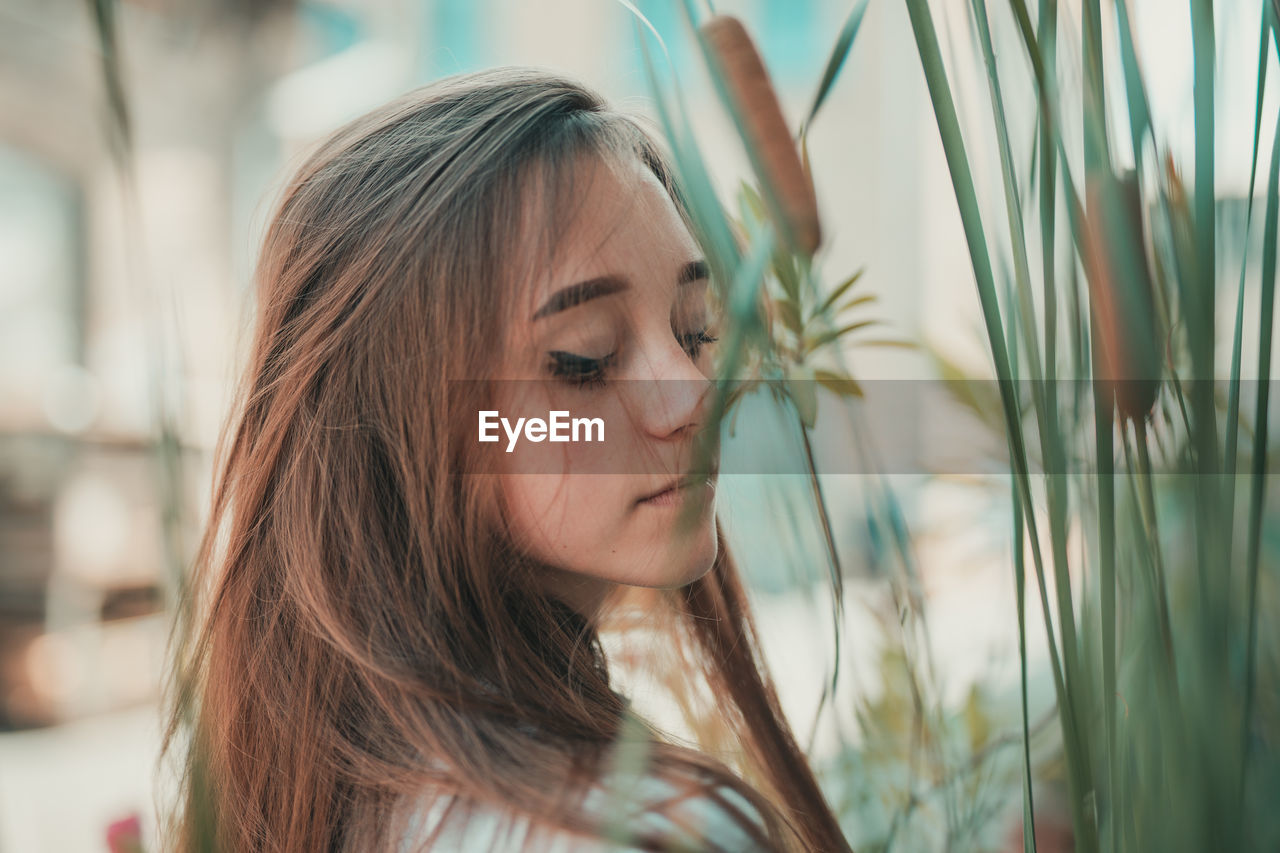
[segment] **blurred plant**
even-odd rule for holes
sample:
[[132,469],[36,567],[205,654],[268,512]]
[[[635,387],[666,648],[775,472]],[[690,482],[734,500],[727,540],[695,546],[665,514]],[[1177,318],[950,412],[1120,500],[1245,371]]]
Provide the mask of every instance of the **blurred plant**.
[[[906,0],[964,227],[994,365],[1013,471],[1020,637],[1025,650],[1023,547],[1029,546],[1050,642],[1077,850],[1275,849],[1280,829],[1270,805],[1280,793],[1275,719],[1258,711],[1259,677],[1269,697],[1278,688],[1274,664],[1260,668],[1258,624],[1276,579],[1261,572],[1268,468],[1268,416],[1276,254],[1280,143],[1272,145],[1261,256],[1254,424],[1247,429],[1241,411],[1246,269],[1260,260],[1246,249],[1239,276],[1225,411],[1217,405],[1218,200],[1215,195],[1215,30],[1211,0],[1190,0],[1195,114],[1194,187],[1184,187],[1173,150],[1154,125],[1127,5],[1114,3],[1118,56],[1104,61],[1101,0],[1081,3],[1081,64],[1060,62],[1057,2],[1042,0],[1034,23],[1023,0],[1006,3],[1035,79],[1031,103],[1006,106],[985,0],[971,0],[966,11],[984,67],[1004,201],[1003,211],[983,211],[928,0]],[[1261,11],[1256,112],[1246,231],[1252,222],[1269,43],[1277,40],[1277,2],[1264,0]],[[1034,116],[1035,169],[1019,175],[1012,152],[1009,114],[1021,106]],[[984,223],[984,213],[1006,227],[1013,279],[1002,301],[995,280],[991,247],[1000,244]],[[1065,103],[1072,79],[1082,80],[1083,165],[1073,160]],[[1118,132],[1109,121],[1104,65],[1120,69],[1128,127]],[[1248,496],[1247,522],[1238,538],[1234,504],[1240,491]],[[1088,548],[1074,556],[1068,548],[1072,529],[1084,532]],[[1047,507],[1049,555],[1041,553],[1042,505]],[[1038,293],[1033,285],[1034,238],[1039,237]],[[1237,445],[1242,431],[1253,440],[1244,460]],[[1027,191],[1038,197],[1038,207],[1023,206]],[[1024,815],[1033,811],[1026,783]],[[1031,423],[1023,421],[1029,391]],[[1133,158],[1128,171],[1117,151]]]
[[144,329],[148,339],[147,382],[152,406],[151,421],[157,500],[162,515],[160,527],[170,605],[179,597],[186,574],[188,548],[185,539],[186,502],[184,498],[187,477],[178,418],[182,405],[179,383],[173,381],[173,345],[158,307],[161,300],[145,270],[140,206],[136,170],[135,132],[123,70],[121,41],[118,32],[119,3],[115,0],[92,0],[88,3],[99,45],[109,149],[120,185],[125,241],[125,258],[133,282],[136,304],[145,319]]
[[[865,853],[894,850],[1001,850],[1005,841],[1009,807],[1020,783],[1022,735],[1018,727],[1019,705],[997,691],[974,683],[959,706],[950,707],[917,733],[908,656],[900,644],[893,643],[892,611],[878,613],[882,636],[890,640],[880,651],[877,671],[879,682],[855,708],[859,739],[843,747],[825,773],[830,795],[854,848]],[[1060,761],[1061,747],[1051,714],[1034,722],[1031,733],[1038,766],[1037,791],[1058,783],[1063,771]]]
[[[794,138],[787,128],[762,63],[743,26],[734,19],[714,15],[701,25],[691,2],[683,5],[722,105],[734,121],[752,164],[754,183],[743,182],[737,196],[738,218],[731,217],[719,200],[698,147],[679,88],[664,86],[643,38],[641,42],[659,117],[667,134],[691,216],[721,289],[727,328],[723,341],[714,424],[728,417],[731,434],[739,402],[762,387],[793,416],[801,441],[830,573],[835,656],[819,711],[832,698],[839,673],[844,577],[809,433],[817,422],[818,388],[826,389],[849,414],[863,390],[843,361],[845,349],[852,345],[911,346],[903,341],[864,338],[855,334],[879,322],[863,315],[877,298],[860,290],[861,270],[824,289],[814,262],[821,235],[805,138],[854,44],[867,4],[856,3],[840,33],[809,112]],[[1022,736],[990,736],[1002,714],[982,693],[976,691],[962,709],[943,708],[932,669],[923,601],[906,526],[894,495],[876,471],[874,448],[864,431],[857,431],[859,445],[849,450],[867,460],[868,539],[877,545],[872,559],[891,565],[890,615],[880,621],[887,647],[880,671],[886,687],[879,700],[855,700],[859,737],[848,741],[837,718],[843,746],[835,763],[824,772],[843,823],[860,842],[884,850],[929,836],[945,849],[996,849],[1000,835],[997,822],[1019,776],[1008,777],[1009,746],[1024,742]],[[718,428],[707,431],[704,465],[721,434]]]
[[[1127,6],[1115,2],[1120,72],[1128,120],[1127,137],[1108,126],[1100,0],[1082,3],[1080,66],[1058,61],[1058,3],[1042,0],[1034,21],[1023,0],[1009,0],[1007,10],[1034,75],[1030,112],[1035,155],[1026,175],[1015,166],[1009,118],[985,0],[969,0],[966,22],[982,58],[1003,203],[999,239],[986,226],[928,0],[906,2],[956,193],[996,376],[994,396],[969,401],[984,415],[998,410],[1012,465],[1015,575],[1022,668],[1024,849],[1035,849],[1024,600],[1028,546],[1047,631],[1074,837],[1079,850],[1271,849],[1280,839],[1276,816],[1263,805],[1277,794],[1276,725],[1258,711],[1260,695],[1275,709],[1275,664],[1260,657],[1258,625],[1275,579],[1263,573],[1264,532],[1280,146],[1273,143],[1263,233],[1254,424],[1241,413],[1246,268],[1259,260],[1246,251],[1239,277],[1225,409],[1215,392],[1217,225],[1214,173],[1215,35],[1210,0],[1191,0],[1195,113],[1194,186],[1185,188],[1173,154],[1154,129]],[[809,329],[857,280],[820,299],[812,261],[820,240],[812,200],[807,155],[798,171],[787,157],[797,153],[757,55],[740,23],[716,16],[700,26],[691,0],[683,2],[718,94],[745,144],[759,189],[742,192],[743,221],[737,233],[717,200],[678,89],[668,93],[646,54],[654,96],[700,233],[724,286],[728,321],[718,418],[742,396],[741,373],[783,380],[774,391],[794,409],[804,437],[816,418],[813,354],[862,326],[822,319],[816,336]],[[1269,42],[1277,42],[1279,2],[1262,3],[1248,225],[1258,168]],[[866,6],[860,1],[849,17],[798,140],[799,147],[851,47]],[[1082,79],[1083,168],[1069,156],[1063,101],[1073,79]],[[837,626],[840,620],[841,572],[816,471],[810,464],[819,515],[828,543]],[[856,397],[858,384],[840,368],[822,376],[824,386]],[[945,714],[916,700],[916,723],[943,730]],[[1235,548],[1237,492],[1248,495],[1242,548]],[[906,534],[893,542],[904,568],[911,565]],[[993,258],[1010,273],[998,289]],[[1122,148],[1132,154],[1133,169],[1120,166]],[[992,256],[991,247],[1006,245],[1008,257]]]
[[[861,272],[849,276],[825,295],[812,263],[821,241],[821,225],[807,156],[790,133],[761,56],[740,22],[730,16],[713,16],[699,27],[692,4],[683,4],[721,101],[746,145],[756,183],[742,183],[738,197],[739,219],[734,219],[722,205],[698,147],[679,88],[664,86],[644,38],[640,42],[659,116],[671,148],[689,214],[709,262],[727,326],[709,422],[717,426],[750,393],[766,389],[777,403],[794,414],[829,570],[835,657],[819,708],[819,715],[834,692],[838,677],[844,574],[810,437],[817,415],[817,386],[844,398],[861,396],[861,389],[842,363],[840,348],[850,334],[876,323],[872,318],[839,324],[844,314],[873,302],[875,297],[852,294]],[[854,43],[867,3],[862,0],[844,26],[804,125],[811,126]],[[887,529],[902,531],[895,503],[881,482],[870,485]],[[694,464],[708,470],[722,435],[717,427],[704,432]],[[914,580],[903,584],[905,607],[920,611]],[[620,0],[652,34],[666,52],[661,36],[631,3]],[[911,578],[911,558],[904,548],[898,556],[905,578]],[[878,345],[905,345],[898,341],[870,341]]]

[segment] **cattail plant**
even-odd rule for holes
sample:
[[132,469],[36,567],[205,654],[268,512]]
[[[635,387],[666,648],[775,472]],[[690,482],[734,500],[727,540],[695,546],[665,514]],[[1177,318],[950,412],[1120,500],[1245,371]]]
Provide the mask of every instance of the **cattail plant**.
[[821,243],[821,228],[813,185],[801,162],[796,144],[787,125],[777,96],[756,46],[739,19],[729,15],[716,15],[702,25],[701,30],[728,90],[732,106],[745,127],[747,149],[775,216],[775,222],[791,247],[811,256]]
[[[727,315],[719,368],[721,393],[709,416],[714,425],[729,414],[752,391],[766,389],[793,419],[804,459],[818,534],[826,552],[835,654],[818,708],[845,714],[831,702],[840,673],[845,573],[810,434],[816,423],[820,388],[832,395],[823,405],[835,405],[850,417],[862,388],[843,361],[843,348],[850,346],[912,346],[907,341],[859,335],[879,322],[863,312],[877,301],[859,270],[827,283],[820,271],[822,238],[805,139],[856,40],[868,4],[856,2],[838,35],[811,104],[796,133],[792,133],[746,26],[738,19],[714,15],[701,23],[691,3],[682,4],[723,108],[735,124],[752,168],[754,183],[744,182],[737,193],[738,217],[730,216],[716,193],[693,132],[680,87],[664,87],[645,41],[641,41],[656,107],[684,187],[691,216],[713,270],[719,270]],[[951,754],[954,724],[937,702],[920,588],[904,519],[896,497],[872,464],[863,482],[868,540],[876,543],[875,568],[887,574],[891,614],[882,621],[887,645],[904,653],[885,657],[884,676],[908,698],[906,718],[897,706],[857,698],[857,715],[866,722],[889,713],[905,735],[890,748],[897,762],[887,800],[898,803],[883,843],[911,835],[906,829],[927,802],[949,813],[949,832],[964,833],[968,807],[953,808],[968,775],[1002,752]],[[854,780],[841,778],[856,747],[848,741],[826,772],[836,797],[856,797]],[[846,804],[840,816],[851,824],[858,822],[856,810]],[[869,446],[848,449],[866,459],[875,454]],[[974,719],[984,713],[975,706],[964,712]]]
[[1087,223],[1083,243],[1093,325],[1098,334],[1094,350],[1095,377],[1114,387],[1117,405],[1123,416],[1135,422],[1147,418],[1155,402],[1161,373],[1161,335],[1155,310],[1153,287],[1144,244],[1142,201],[1136,173],[1130,172],[1117,179],[1107,175],[1096,178],[1088,183]]
[[[1183,187],[1171,142],[1154,123],[1127,4],[1114,3],[1118,52],[1106,61],[1101,0],[1081,3],[1079,65],[1070,69],[1058,55],[1059,30],[1070,25],[1053,2],[1041,2],[1034,19],[1023,0],[1010,0],[989,11],[985,0],[971,0],[968,7],[992,98],[985,120],[996,134],[1006,209],[982,210],[951,84],[928,0],[906,1],[961,215],[1002,398],[1013,467],[1018,589],[1023,589],[1022,541],[1029,546],[1048,631],[1077,850],[1270,850],[1280,843],[1280,827],[1270,806],[1280,794],[1275,713],[1263,713],[1257,697],[1277,690],[1274,636],[1258,632],[1263,607],[1274,609],[1274,572],[1266,573],[1268,419],[1280,145],[1272,145],[1261,258],[1246,251],[1238,283],[1219,279],[1218,212],[1214,172],[1217,138],[1214,8],[1209,0],[1195,0],[1171,13],[1190,16],[1194,89],[1193,186]],[[1011,70],[995,60],[990,21],[1005,13],[1023,43],[1017,71],[1034,75],[1034,98],[1021,106],[1034,116],[1036,163],[1021,173],[1015,163],[1001,81]],[[1251,426],[1241,411],[1246,274],[1258,264],[1261,294],[1256,329],[1258,379]],[[1268,0],[1251,7],[1261,15],[1249,224],[1263,123],[1280,126],[1280,116],[1263,112],[1268,49],[1277,38],[1277,5]],[[996,289],[988,227],[1002,219],[1009,229],[1017,296],[1002,303]],[[1017,355],[1033,382],[1032,409],[1046,470],[1033,478],[1013,369]],[[1229,376],[1218,370],[1218,293],[1237,292]],[[1059,415],[1059,382],[1093,382],[1093,410],[1080,420]],[[1065,129],[1068,94],[1080,95],[1084,147],[1081,161]],[[1114,125],[1105,70],[1119,75],[1128,127]],[[1233,517],[1237,491],[1248,494],[1248,520],[1242,535]],[[1058,338],[1059,306],[1087,304]],[[1238,440],[1248,430],[1252,437],[1247,473],[1238,472]],[[1029,231],[1040,235],[1039,282],[1033,280]],[[1073,554],[1066,540],[1073,526],[1085,534],[1087,548]],[[1121,172],[1114,154],[1123,149],[1133,157],[1133,171]],[[1039,550],[1045,514],[1050,553]],[[1029,185],[1037,207],[1021,207]],[[1084,470],[1068,470],[1067,459],[1084,460]],[[1226,411],[1214,390],[1226,387]],[[1034,811],[1028,784],[1025,813]],[[1023,846],[1035,849],[1029,828]]]
[[[1280,143],[1265,157],[1263,130],[1280,122],[1263,97],[1270,48],[1280,45],[1280,2],[1246,3],[1260,17],[1254,138],[1245,235],[1223,234],[1214,168],[1219,140],[1219,46],[1212,0],[1196,0],[1168,12],[1190,17],[1195,141],[1183,154],[1153,116],[1136,32],[1125,1],[1082,0],[1078,21],[1059,13],[1058,2],[967,0],[961,22],[989,97],[972,110],[959,103],[934,20],[939,2],[904,0],[961,217],[994,373],[999,426],[1009,449],[1014,537],[1012,547],[1022,674],[1023,847],[1035,850],[1036,810],[1029,701],[1025,591],[1038,597],[1044,621],[1072,837],[1078,850],[1271,850],[1280,845],[1280,820],[1270,806],[1280,795],[1280,731],[1275,716],[1280,650],[1267,626],[1277,604],[1277,526],[1268,512],[1269,392],[1280,189]],[[794,377],[815,352],[801,345],[816,287],[811,254],[821,237],[802,238],[812,177],[797,178],[790,136],[779,132],[776,102],[742,25],[719,16],[700,26],[689,2],[684,4],[722,101],[734,120],[762,191],[747,241],[722,240],[729,283],[729,320],[745,331],[727,347],[726,376],[733,376],[750,341],[766,341]],[[694,211],[705,234],[731,233],[715,200],[679,97],[665,96],[653,76],[657,101],[684,180],[702,193]],[[846,56],[867,4],[857,2],[839,38],[800,140]],[[962,106],[992,133],[996,144],[978,152],[962,132]],[[1260,254],[1248,251],[1259,172],[1266,178]],[[1237,276],[1225,277],[1222,248],[1232,238],[1246,250]],[[984,207],[975,175],[996,175],[1000,205]],[[744,309],[777,278],[780,290],[771,313]],[[1031,75],[1031,96],[1006,99],[1009,74]],[[999,15],[1019,46],[997,53],[992,21]],[[1257,342],[1256,383],[1243,382],[1245,339]],[[1223,326],[1230,326],[1230,367],[1216,363]],[[1246,312],[1249,271],[1259,279],[1257,313]],[[1234,295],[1234,316],[1219,316],[1218,296]],[[1114,41],[1103,40],[1104,11],[1113,11]],[[1060,45],[1080,45],[1078,56],[1059,55]]]

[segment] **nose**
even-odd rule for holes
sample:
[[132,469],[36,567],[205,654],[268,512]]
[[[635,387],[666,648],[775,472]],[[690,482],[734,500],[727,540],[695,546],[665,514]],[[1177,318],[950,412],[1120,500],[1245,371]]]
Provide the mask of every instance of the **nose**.
[[669,332],[670,345],[664,345],[650,358],[648,375],[643,377],[637,414],[644,431],[653,438],[661,440],[690,440],[703,425],[709,404],[712,383]]

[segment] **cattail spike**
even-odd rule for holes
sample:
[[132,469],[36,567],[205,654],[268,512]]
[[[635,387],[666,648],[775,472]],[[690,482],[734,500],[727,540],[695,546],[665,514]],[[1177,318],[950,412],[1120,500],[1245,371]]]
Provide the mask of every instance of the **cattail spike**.
[[708,20],[701,29],[728,87],[731,100],[744,125],[753,164],[771,202],[781,208],[772,212],[783,235],[794,248],[811,255],[821,243],[821,229],[813,184],[802,163],[784,116],[775,90],[756,46],[738,18],[726,15],[717,15]]
[[1090,181],[1086,188],[1088,209],[1086,254],[1091,304],[1097,332],[1095,376],[1113,384],[1118,410],[1131,421],[1145,418],[1154,405],[1159,390],[1162,368],[1161,349],[1155,313],[1153,285],[1144,244],[1141,192],[1135,173],[1116,177],[1106,176]]

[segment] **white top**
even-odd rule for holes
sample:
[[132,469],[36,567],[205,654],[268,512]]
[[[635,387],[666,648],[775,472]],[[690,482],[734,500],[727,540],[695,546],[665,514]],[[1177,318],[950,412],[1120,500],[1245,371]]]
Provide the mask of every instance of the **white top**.
[[[526,818],[504,810],[482,807],[447,811],[454,798],[447,794],[425,800],[414,812],[399,853],[503,853],[634,853],[638,848],[608,841],[586,839],[571,832],[536,826]],[[588,794],[583,806],[587,813],[603,816],[607,826],[617,828],[621,836],[657,832],[672,840],[673,847],[739,853],[768,853],[767,849],[755,841],[720,803],[704,795],[687,796],[674,804],[654,807],[676,794],[674,785],[648,774],[635,781],[635,795],[622,799],[599,785]],[[719,785],[715,791],[763,829],[758,812],[737,791]],[[427,844],[443,819],[444,825],[433,844]]]

